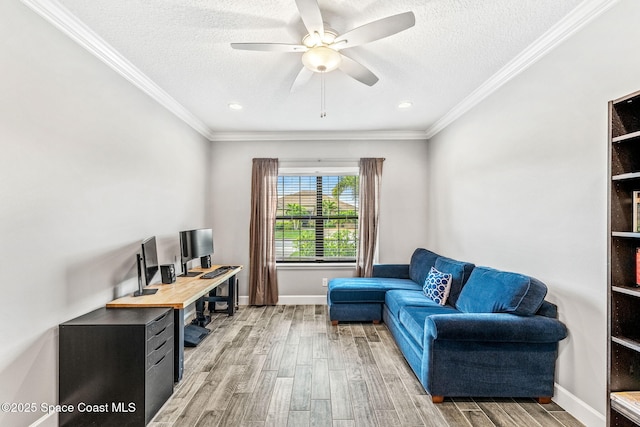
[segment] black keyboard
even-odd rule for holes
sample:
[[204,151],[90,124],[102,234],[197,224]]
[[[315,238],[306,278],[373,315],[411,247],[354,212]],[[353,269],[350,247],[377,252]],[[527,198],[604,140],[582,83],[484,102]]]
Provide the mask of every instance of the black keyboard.
[[212,271],[204,274],[199,277],[202,279],[212,279],[224,274],[238,267],[234,266],[221,266],[223,267],[219,267]]

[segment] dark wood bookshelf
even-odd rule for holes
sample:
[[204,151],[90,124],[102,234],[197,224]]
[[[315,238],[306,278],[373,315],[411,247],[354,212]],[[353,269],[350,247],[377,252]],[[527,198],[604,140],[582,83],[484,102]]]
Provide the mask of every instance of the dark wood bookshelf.
[[620,181],[631,180],[640,179],[640,172],[628,172],[630,173],[626,173],[612,176],[612,180],[615,181]]
[[640,392],[640,287],[636,287],[636,251],[640,246],[640,232],[634,232],[634,208],[633,191],[640,191],[640,143],[640,103],[640,91],[609,102],[609,197],[608,292],[608,327],[607,426],[629,426],[640,425],[640,402],[625,403],[621,397],[627,392]]
[[614,138],[612,138],[612,142],[615,143],[621,142],[634,139],[637,138],[640,142],[640,131],[630,133],[622,135]]

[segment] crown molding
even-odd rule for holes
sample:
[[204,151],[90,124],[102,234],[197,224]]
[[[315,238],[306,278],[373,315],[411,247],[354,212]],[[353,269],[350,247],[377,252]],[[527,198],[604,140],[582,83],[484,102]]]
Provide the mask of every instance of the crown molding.
[[293,131],[271,132],[212,132],[211,141],[310,141],[308,140],[321,141],[358,140],[422,140],[426,141],[426,135],[424,131]]
[[588,23],[617,3],[620,0],[586,0],[474,91],[424,131],[337,131],[333,132],[313,131],[267,132],[215,132],[172,97],[56,0],[20,0],[27,6],[159,103],[172,113],[210,141],[231,141],[318,140],[327,141],[348,139],[353,140],[427,140],[434,136],[513,78],[532,65],[571,36]]
[[212,133],[210,128],[161,88],[152,80],[130,62],[115,49],[83,23],[59,2],[55,0],[20,0],[24,4],[87,50],[134,85],[150,96],[156,101],[203,136],[210,140]]
[[557,47],[583,27],[618,2],[620,0],[586,0],[550,29],[468,96],[439,119],[426,130],[426,137],[430,139],[513,78],[535,63],[549,52]]

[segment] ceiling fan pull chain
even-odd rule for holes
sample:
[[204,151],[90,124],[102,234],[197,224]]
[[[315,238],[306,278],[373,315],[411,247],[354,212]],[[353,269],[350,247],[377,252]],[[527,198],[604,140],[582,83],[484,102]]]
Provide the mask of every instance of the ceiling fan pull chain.
[[320,75],[321,75],[320,94],[320,118],[323,118],[324,110],[324,90],[323,92],[324,86],[324,73],[321,72]]
[[324,74],[320,73],[321,82],[320,83],[320,118],[324,117],[323,116],[323,99],[322,95],[323,79],[323,75]]
[[322,118],[326,117],[326,100],[325,79],[325,73],[324,71],[320,73],[321,75],[321,112],[320,117]]

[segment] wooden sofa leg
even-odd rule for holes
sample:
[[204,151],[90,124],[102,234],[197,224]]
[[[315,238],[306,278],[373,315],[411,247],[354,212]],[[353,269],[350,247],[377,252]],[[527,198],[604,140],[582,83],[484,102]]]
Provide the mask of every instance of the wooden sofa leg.
[[381,323],[381,321],[379,320],[373,320],[373,322],[372,320],[373,324],[377,325]]
[[332,320],[331,323],[332,326],[337,326],[339,321],[337,320]]
[[538,397],[537,401],[538,401],[539,404],[547,404],[551,403],[551,397]]
[[444,396],[440,396],[432,395],[432,401],[434,404],[443,403],[444,399]]

